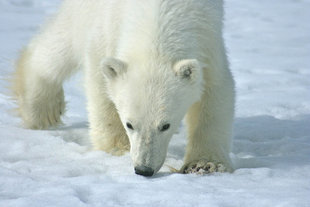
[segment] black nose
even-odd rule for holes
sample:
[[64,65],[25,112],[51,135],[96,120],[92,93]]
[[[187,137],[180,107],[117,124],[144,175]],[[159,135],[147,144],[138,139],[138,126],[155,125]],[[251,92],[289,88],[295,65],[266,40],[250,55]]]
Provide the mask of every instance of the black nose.
[[148,176],[152,176],[154,174],[154,170],[151,168],[144,166],[138,166],[133,169],[135,169],[135,173],[139,175]]

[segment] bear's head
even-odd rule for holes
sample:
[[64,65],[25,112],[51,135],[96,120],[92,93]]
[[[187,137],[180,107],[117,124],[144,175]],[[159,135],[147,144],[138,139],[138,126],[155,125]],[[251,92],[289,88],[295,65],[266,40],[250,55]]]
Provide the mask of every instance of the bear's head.
[[131,147],[130,152],[135,168],[135,172],[140,175],[151,176],[159,170],[165,161],[168,145],[171,138],[178,128],[189,107],[200,99],[203,87],[202,68],[200,63],[194,59],[188,59],[177,61],[173,63],[160,64],[155,63],[151,64],[130,64],[114,58],[108,58],[103,61],[103,73],[106,80],[108,94],[115,106],[119,114],[120,118],[129,138]]

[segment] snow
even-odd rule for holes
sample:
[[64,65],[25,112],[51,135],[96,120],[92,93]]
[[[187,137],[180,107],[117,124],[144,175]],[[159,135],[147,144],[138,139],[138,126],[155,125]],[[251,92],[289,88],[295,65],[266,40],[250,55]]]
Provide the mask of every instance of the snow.
[[234,142],[232,157],[237,169],[234,173],[214,174],[205,176],[172,174],[167,166],[178,168],[182,165],[186,133],[182,124],[179,134],[175,135],[170,145],[166,163],[159,173],[150,179],[135,175],[129,154],[119,157],[115,157],[100,151],[91,151],[88,140],[87,115],[85,108],[85,96],[81,86],[82,74],[78,74],[65,85],[66,97],[68,104],[68,110],[64,119],[65,125],[56,129],[37,131],[22,128],[20,119],[11,113],[15,103],[9,97],[7,87],[7,79],[13,70],[13,64],[20,50],[36,32],[49,15],[57,10],[60,0],[0,0],[0,179],[0,206],[4,207],[93,206],[115,207],[120,206],[141,206],[155,207],[168,206],[253,207],[257,206],[288,207],[310,207],[310,201],[310,35],[310,0],[254,1],[231,0],[226,2],[225,37],[232,69],[236,82],[237,100]]

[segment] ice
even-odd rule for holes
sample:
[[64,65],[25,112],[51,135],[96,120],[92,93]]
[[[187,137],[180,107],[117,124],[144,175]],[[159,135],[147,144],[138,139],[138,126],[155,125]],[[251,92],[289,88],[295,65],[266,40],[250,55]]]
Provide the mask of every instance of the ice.
[[93,206],[115,207],[119,206],[152,207],[170,206],[183,207],[193,206],[202,207],[260,207],[264,206],[281,207],[310,207],[310,55],[310,0],[254,1],[231,0],[226,2],[225,38],[232,70],[236,81],[237,100],[235,128],[232,157],[237,169],[234,173],[217,173],[205,176],[170,173],[168,166],[180,169],[186,143],[184,125],[180,127],[179,133],[173,137],[165,164],[158,174],[150,178],[135,175],[129,154],[119,157],[112,156],[104,152],[91,150],[88,138],[88,127],[83,88],[83,74],[78,74],[65,84],[66,97],[68,110],[64,118],[64,125],[56,129],[37,131],[22,128],[21,120],[13,114],[14,103],[9,96],[7,79],[13,71],[13,64],[20,50],[38,30],[49,16],[55,12],[61,0],[0,0],[0,165],[0,207],[25,207],[72,206],[76,207]]

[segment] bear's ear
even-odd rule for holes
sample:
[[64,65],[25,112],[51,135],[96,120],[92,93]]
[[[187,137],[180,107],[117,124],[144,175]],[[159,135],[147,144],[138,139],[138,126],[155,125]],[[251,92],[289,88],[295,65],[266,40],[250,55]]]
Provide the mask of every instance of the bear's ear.
[[179,61],[175,64],[174,69],[175,71],[177,76],[182,79],[192,82],[198,79],[201,75],[201,66],[199,62],[195,59],[186,59],[184,60]]
[[102,61],[102,68],[104,76],[109,79],[113,79],[127,71],[127,65],[123,61],[113,58],[107,58]]

